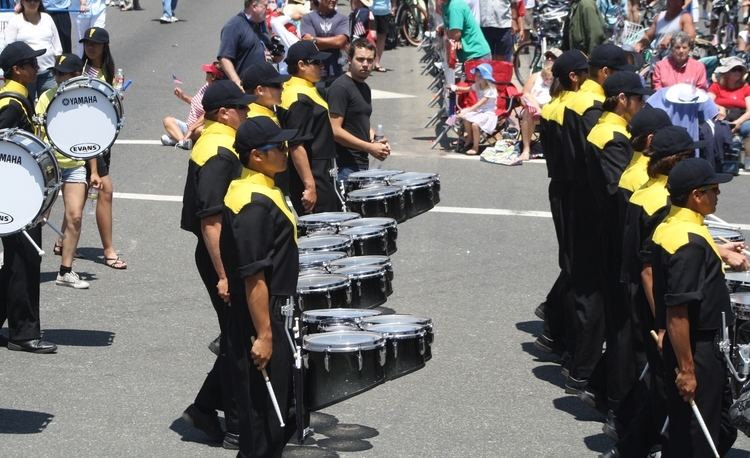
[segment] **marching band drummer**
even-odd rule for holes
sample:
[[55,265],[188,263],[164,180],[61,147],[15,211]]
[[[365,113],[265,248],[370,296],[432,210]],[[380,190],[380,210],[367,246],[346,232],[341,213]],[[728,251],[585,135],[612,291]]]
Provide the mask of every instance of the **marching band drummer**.
[[[39,313],[41,257],[21,232],[2,237],[4,253],[4,262],[0,271],[0,327],[8,318],[9,336],[8,349],[36,353],[54,353],[58,349],[55,344],[41,340]],[[34,50],[23,42],[13,42],[6,46],[0,54],[0,66],[4,72],[6,83],[0,91],[0,128],[19,128],[33,133],[32,117],[34,113],[28,98],[27,86],[34,83],[38,68],[37,57],[45,53],[45,50]],[[26,230],[37,245],[41,245],[41,224]],[[3,93],[14,93],[9,95]]]
[[[55,154],[61,174],[62,182],[62,196],[65,209],[62,228],[66,240],[60,238],[55,242],[53,253],[62,256],[59,271],[55,284],[61,286],[66,286],[78,289],[89,289],[89,282],[81,279],[72,269],[74,256],[77,249],[80,236],[83,211],[86,200],[87,181],[86,176],[85,161],[72,159],[67,157],[55,149]],[[56,82],[58,86],[71,78],[82,75],[83,61],[75,54],[64,54],[56,57],[52,70]],[[54,87],[47,90],[40,95],[35,106],[37,115],[44,115],[58,88]],[[46,140],[46,132],[40,127],[40,136]],[[101,186],[98,181],[92,181],[91,186],[97,187]],[[89,163],[97,160],[90,158]]]
[[719,253],[704,222],[704,216],[715,212],[720,192],[719,184],[731,181],[731,174],[717,174],[709,162],[700,158],[689,158],[678,163],[671,171],[667,181],[672,207],[667,217],[655,230],[652,239],[654,250],[652,254],[653,288],[657,319],[667,330],[662,344],[669,420],[669,437],[663,449],[663,457],[694,457],[714,456],[688,402],[695,401],[720,456],[724,456],[736,439],[737,430],[726,421],[731,398],[727,375],[727,368],[717,345],[722,325],[722,312],[729,323],[734,319]]
[[[230,346],[240,426],[240,457],[281,456],[284,447],[296,428],[294,422],[286,419],[291,404],[293,355],[285,332],[285,324],[281,309],[288,297],[295,295],[299,268],[296,238],[296,219],[279,188],[275,186],[274,176],[284,172],[287,166],[287,142],[295,137],[297,130],[282,129],[267,117],[261,116],[245,120],[238,130],[234,146],[244,166],[250,170],[247,175],[232,182],[224,200],[224,215],[221,239],[221,255],[228,276],[233,318],[230,322]],[[261,374],[262,369],[267,369],[286,427],[282,430]]]

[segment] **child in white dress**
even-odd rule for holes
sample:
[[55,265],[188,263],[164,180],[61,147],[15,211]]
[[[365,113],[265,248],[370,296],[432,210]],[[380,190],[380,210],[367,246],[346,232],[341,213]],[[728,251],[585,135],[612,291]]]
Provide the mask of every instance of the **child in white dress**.
[[472,72],[475,76],[475,83],[470,87],[450,87],[456,92],[464,92],[475,91],[478,100],[473,106],[458,110],[458,117],[463,120],[465,129],[465,143],[473,146],[464,153],[470,155],[477,155],[479,150],[480,130],[491,135],[496,130],[498,118],[496,112],[498,95],[490,64],[484,63],[474,68]]

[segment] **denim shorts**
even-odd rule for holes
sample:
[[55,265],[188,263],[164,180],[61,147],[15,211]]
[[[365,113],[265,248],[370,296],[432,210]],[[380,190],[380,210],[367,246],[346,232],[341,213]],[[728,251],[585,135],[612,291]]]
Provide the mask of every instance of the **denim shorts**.
[[79,166],[72,168],[62,168],[60,169],[62,181],[64,183],[87,183],[87,174],[85,166]]
[[175,120],[183,135],[187,133],[188,129],[188,125],[185,122],[178,119]]

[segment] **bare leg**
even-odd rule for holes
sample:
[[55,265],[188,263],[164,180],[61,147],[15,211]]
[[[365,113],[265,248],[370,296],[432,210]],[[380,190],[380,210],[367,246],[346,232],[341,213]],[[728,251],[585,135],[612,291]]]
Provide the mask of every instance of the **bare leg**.
[[522,152],[519,159],[525,161],[530,159],[531,147],[531,141],[534,131],[535,124],[532,116],[527,109],[524,111],[521,121]]
[[163,118],[163,123],[164,129],[170,137],[176,141],[182,140],[183,134],[180,128],[177,123],[177,120],[173,117],[167,117]]
[[480,130],[478,124],[474,123],[470,123],[471,140],[472,144],[472,148],[465,153],[468,155],[474,155],[478,154],[479,150]]
[[101,178],[102,186],[98,195],[96,211],[96,220],[103,248],[105,260],[108,259],[117,258],[117,253],[113,246],[112,239],[112,223],[113,219],[112,215],[113,185],[110,175]]
[[381,66],[381,59],[385,49],[385,45],[386,37],[387,33],[376,33],[376,53],[374,67],[376,69]]
[[466,120],[462,120],[463,122],[463,128],[464,134],[463,138],[464,144],[468,146],[468,145],[472,143],[472,131],[471,124],[470,122]]
[[86,183],[64,183],[62,189],[65,211],[64,224],[63,228],[65,235],[65,239],[63,243],[61,266],[72,267],[74,257],[78,244],[81,232],[82,215],[86,199]]

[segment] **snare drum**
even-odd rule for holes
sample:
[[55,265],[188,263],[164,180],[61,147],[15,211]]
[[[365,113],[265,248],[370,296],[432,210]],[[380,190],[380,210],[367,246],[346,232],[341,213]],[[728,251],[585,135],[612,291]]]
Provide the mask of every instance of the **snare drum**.
[[434,336],[432,320],[430,318],[404,314],[393,314],[389,315],[380,315],[363,319],[361,325],[365,330],[369,325],[382,324],[411,324],[421,326],[425,333],[427,345],[425,355],[425,361],[431,359],[431,347],[434,340]]
[[387,255],[391,255],[397,251],[397,245],[396,243],[398,235],[397,221],[393,218],[379,217],[370,217],[368,218],[362,218],[345,222],[341,224],[340,229],[364,226],[384,227],[387,231],[387,238],[388,248]]
[[346,257],[346,253],[340,252],[310,252],[299,255],[299,265],[300,271],[316,268],[321,269],[327,269],[330,263],[338,259]]
[[387,302],[387,275],[385,267],[376,265],[358,265],[356,266],[344,267],[333,270],[333,274],[343,275],[347,276],[351,283],[352,297],[351,304],[353,308],[372,308]]
[[362,331],[343,331],[308,335],[303,338],[303,352],[305,405],[311,412],[337,403],[362,393],[384,382],[385,378],[384,368],[386,361],[385,341],[380,334]]
[[353,252],[355,256],[372,255],[386,255],[388,251],[388,245],[387,228],[376,226],[361,226],[343,229],[340,232],[341,235],[345,235],[351,237],[353,244]]
[[735,318],[739,320],[750,320],[750,292],[738,292],[730,294],[731,307],[735,315]]
[[349,257],[352,253],[352,241],[350,237],[341,235],[314,235],[310,236],[299,237],[297,242],[298,248],[300,254],[318,252],[340,252],[344,253]]
[[355,325],[359,330],[359,325],[364,318],[375,316],[381,313],[376,310],[365,310],[349,308],[333,308],[331,309],[306,311],[302,313],[303,335],[325,332],[322,327],[343,323]]
[[44,215],[56,200],[61,183],[60,173],[57,162],[51,149],[38,138],[27,132],[16,129],[0,129],[0,193],[3,197],[0,206],[0,236],[10,235],[33,227],[42,221]]
[[401,187],[393,186],[380,186],[376,187],[366,188],[353,191],[347,195],[346,206],[351,210],[360,214],[364,217],[388,217],[400,222],[405,220],[406,216],[405,211],[404,191]]
[[725,272],[725,278],[727,282],[728,289],[732,292],[745,291],[750,291],[750,271],[746,271],[742,272]]
[[333,230],[334,233],[338,232],[339,227],[343,222],[361,218],[360,214],[349,212],[325,212],[300,216],[297,223],[298,227],[298,232],[301,236],[314,234],[322,230]]
[[346,307],[351,304],[351,284],[349,279],[345,275],[323,274],[311,274],[299,276],[297,286],[297,299],[299,310],[305,311],[306,310],[325,309]]
[[404,173],[400,170],[393,170],[371,169],[369,170],[359,171],[351,173],[347,178],[344,184],[345,190],[347,194],[352,191],[378,185],[386,185],[389,177]]
[[394,277],[392,262],[388,256],[374,255],[370,255],[368,256],[358,256],[342,258],[332,261],[329,265],[329,270],[334,270],[340,268],[355,266],[370,265],[380,266],[386,269],[386,294],[390,296],[393,292],[392,282]]
[[50,103],[43,119],[46,133],[51,145],[64,155],[77,160],[85,160],[99,156],[111,147],[117,137],[122,126],[123,109],[119,96],[113,87],[101,80],[81,76],[68,80],[60,85]]
[[385,368],[386,380],[392,380],[425,367],[425,357],[427,349],[426,332],[422,326],[413,324],[378,324],[366,326],[365,330],[378,333],[386,339],[386,363]]
[[710,226],[708,228],[715,243],[721,244],[725,242],[719,239],[722,238],[727,240],[730,242],[744,242],[746,237],[740,232],[735,230]]

